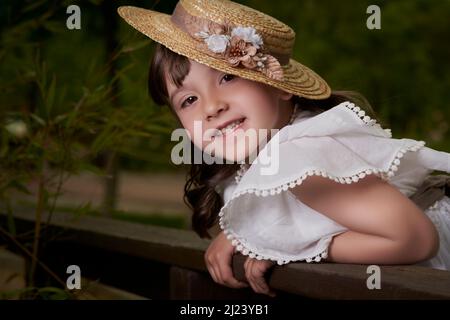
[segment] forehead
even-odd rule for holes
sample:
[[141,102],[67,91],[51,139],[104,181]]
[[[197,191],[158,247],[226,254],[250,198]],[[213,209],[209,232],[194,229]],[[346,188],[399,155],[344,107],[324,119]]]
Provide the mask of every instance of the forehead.
[[[183,87],[189,84],[194,84],[218,73],[219,71],[190,59],[190,66],[188,74],[185,77],[182,83],[182,87]],[[169,92],[171,92],[177,89],[176,85],[171,81],[170,77],[166,73],[166,81]]]

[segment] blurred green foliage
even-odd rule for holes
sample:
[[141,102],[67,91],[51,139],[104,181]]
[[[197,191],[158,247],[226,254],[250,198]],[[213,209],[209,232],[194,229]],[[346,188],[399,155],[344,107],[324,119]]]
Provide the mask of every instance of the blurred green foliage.
[[[104,155],[106,151],[135,159],[146,157],[148,163],[162,162],[159,149],[151,153],[141,152],[143,141],[151,144],[154,137],[170,135],[174,120],[169,115],[153,108],[148,102],[148,98],[140,99],[134,96],[128,100],[122,100],[121,78],[134,64],[129,54],[144,47],[141,42],[127,42],[126,46],[116,41],[116,13],[111,1],[86,1],[82,4],[83,30],[91,30],[87,32],[66,29],[66,8],[72,1],[0,1],[0,94],[0,206],[8,215],[7,230],[0,225],[1,234],[16,244],[27,257],[39,257],[40,235],[44,212],[49,212],[46,223],[50,222],[63,183],[70,175],[89,170],[101,175],[105,175]],[[16,190],[28,193],[27,185],[31,180],[37,183],[34,236],[32,241],[21,244],[16,238],[16,229],[14,224],[11,191]],[[28,270],[27,286],[33,288],[38,260],[32,258]],[[54,292],[40,290],[36,295],[54,297]],[[65,284],[58,278],[59,284]],[[132,80],[130,86],[135,86]]]
[[[426,141],[428,146],[442,150],[450,151],[450,60],[450,0],[346,0],[340,1],[326,0],[316,1],[312,0],[286,1],[244,0],[240,2],[265,12],[286,23],[296,31],[296,41],[294,58],[323,76],[334,90],[356,90],[366,96],[385,127],[391,128],[395,139],[404,137]],[[381,30],[369,30],[366,26],[366,21],[369,16],[366,12],[368,5],[378,5],[381,10]]]
[[[48,105],[48,109],[38,107],[37,117],[60,119],[76,108],[78,102],[93,94],[100,96],[92,99],[90,109],[82,111],[85,130],[95,131],[96,141],[90,146],[97,150],[104,142],[105,137],[116,134],[116,126],[127,125],[131,118],[147,120],[144,126],[154,134],[149,135],[123,136],[127,142],[120,150],[121,166],[128,169],[176,170],[170,161],[170,151],[173,144],[168,133],[176,125],[167,110],[156,108],[147,95],[147,71],[153,48],[153,42],[129,26],[116,14],[119,26],[115,36],[119,42],[116,58],[118,65],[117,78],[121,111],[105,119],[104,131],[98,132],[98,122],[89,117],[94,112],[105,112],[111,82],[107,70],[109,63],[105,41],[111,22],[105,20],[103,1],[1,1],[1,43],[0,59],[1,65],[0,84],[3,122],[7,110],[17,112],[9,114],[9,118],[20,118],[20,113],[30,109],[30,103],[36,102]],[[310,0],[273,2],[269,0],[239,0],[238,2],[265,12],[290,25],[297,32],[294,58],[310,67],[327,80],[333,89],[346,89],[359,91],[367,97],[385,126],[392,128],[394,137],[406,137],[424,140],[432,147],[450,151],[449,119],[450,81],[449,62],[450,42],[445,40],[450,38],[450,1],[446,0],[344,1],[323,0],[319,1]],[[177,0],[153,1],[122,1],[114,1],[114,9],[121,5],[135,5],[171,14]],[[65,10],[70,3],[81,6],[82,30],[69,30],[64,26],[68,15]],[[366,28],[367,6],[377,4],[381,10],[381,30],[370,30]],[[143,114],[151,111],[163,119],[159,126]]]
[[[124,162],[143,161],[151,166],[167,168],[171,158],[161,150],[169,150],[168,141],[175,121],[168,113],[155,108],[147,96],[142,82],[139,88],[131,70],[142,70],[141,58],[137,59],[133,54],[149,48],[148,43],[134,37],[127,37],[126,44],[114,39],[121,39],[119,25],[115,7],[110,1],[80,1],[82,25],[82,30],[70,30],[66,28],[67,8],[71,1],[23,1],[5,1],[0,3],[0,63],[2,67],[0,77],[1,106],[0,111],[0,203],[6,203],[6,209],[10,212],[8,192],[13,188],[27,193],[26,182],[33,180],[39,181],[38,211],[48,207],[50,199],[56,200],[58,193],[49,193],[49,187],[56,184],[57,190],[67,176],[84,170],[90,170],[99,174],[105,174],[101,156],[105,150],[117,152]],[[10,223],[9,230],[14,233],[14,227]],[[49,175],[56,172],[57,176]]]
[[[175,122],[167,112],[154,107],[146,93],[145,75],[137,72],[142,70],[142,61],[148,60],[151,49],[148,42],[126,32],[126,43],[119,42],[112,52],[107,52],[106,34],[110,32],[111,22],[107,21],[103,1],[77,1],[81,8],[82,30],[70,30],[66,28],[66,9],[69,4],[78,4],[71,1],[7,1],[0,4],[1,22],[0,62],[2,66],[0,77],[1,106],[0,113],[2,154],[13,160],[11,143],[25,144],[36,138],[40,137],[38,127],[52,126],[50,136],[57,137],[56,132],[61,129],[77,141],[71,144],[71,152],[95,158],[104,150],[113,150],[118,152],[125,166],[135,169],[143,167],[157,170],[176,167],[170,165],[170,147],[167,142]],[[10,123],[25,124],[29,135],[19,140],[4,129]],[[117,39],[123,38],[119,30],[110,36]],[[59,154],[61,145],[55,145],[55,155]],[[69,136],[60,137],[59,142],[68,141]],[[115,65],[114,76],[109,73]]]

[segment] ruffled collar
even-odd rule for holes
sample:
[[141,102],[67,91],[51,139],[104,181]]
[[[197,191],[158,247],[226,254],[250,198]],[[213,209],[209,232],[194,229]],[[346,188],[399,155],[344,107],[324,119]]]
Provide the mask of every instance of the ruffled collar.
[[369,133],[374,136],[392,138],[391,129],[384,129],[373,119],[366,115],[365,111],[350,101],[345,101],[325,111],[321,111],[299,110],[296,114],[292,123],[281,128],[262,149],[252,163],[242,165],[236,174],[235,179],[238,186],[234,192],[244,192],[249,181],[246,177],[257,175],[255,171],[261,169],[261,163],[265,162],[261,159],[266,159],[270,158],[272,153],[279,148],[279,146],[286,142],[299,137],[309,137],[328,136],[347,132],[352,133]]

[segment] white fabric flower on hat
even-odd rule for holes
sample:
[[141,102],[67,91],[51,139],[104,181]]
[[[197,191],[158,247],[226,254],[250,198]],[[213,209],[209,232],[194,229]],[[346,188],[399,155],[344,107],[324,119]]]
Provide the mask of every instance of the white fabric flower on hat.
[[196,33],[195,32],[195,36],[199,37],[203,39],[205,39],[209,37],[209,35],[207,31],[201,31]]
[[213,34],[215,35],[211,35],[205,39],[206,44],[207,44],[209,49],[214,52],[217,53],[224,53],[230,41],[229,36],[225,35],[221,35]]
[[260,45],[263,45],[263,41],[260,35],[256,33],[255,29],[251,27],[234,27],[231,33],[231,37],[236,36],[242,39],[247,42],[249,42],[258,49],[260,48]]

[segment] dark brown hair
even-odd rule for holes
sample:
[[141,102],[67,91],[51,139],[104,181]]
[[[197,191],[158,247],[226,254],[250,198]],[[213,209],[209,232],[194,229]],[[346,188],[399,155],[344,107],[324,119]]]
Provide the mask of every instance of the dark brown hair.
[[[191,165],[184,189],[184,202],[192,209],[192,229],[202,238],[211,238],[208,230],[218,222],[218,214],[223,204],[223,200],[219,194],[215,191],[215,187],[225,180],[236,173],[239,167],[239,164],[195,164],[193,160]],[[169,106],[170,111],[178,118],[175,112],[170,105],[166,83],[166,73],[177,87],[181,86],[190,69],[190,64],[189,59],[170,50],[157,42],[150,64],[148,82],[148,88],[149,94],[157,105],[164,106]],[[324,111],[329,109],[344,101],[351,101],[367,111],[369,115],[380,123],[367,100],[360,94],[354,91],[332,91],[330,98],[319,100],[313,100],[293,95],[292,100],[294,103],[298,102],[301,110],[313,110]]]

